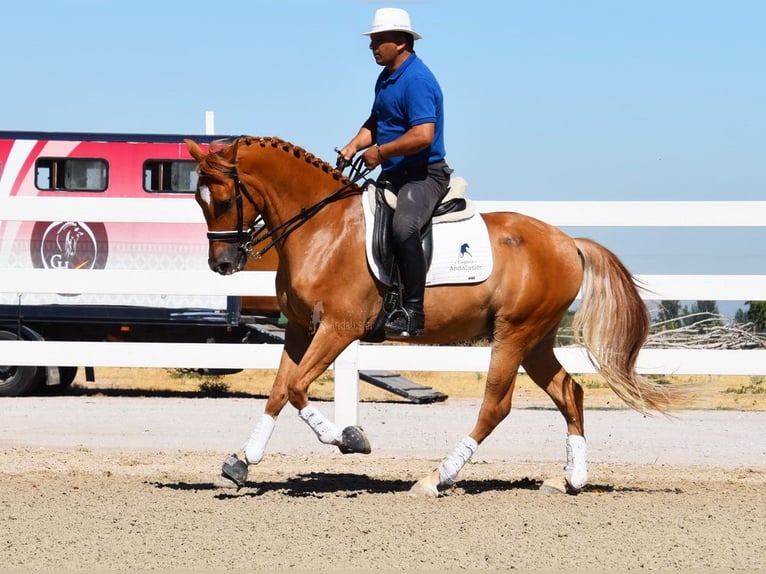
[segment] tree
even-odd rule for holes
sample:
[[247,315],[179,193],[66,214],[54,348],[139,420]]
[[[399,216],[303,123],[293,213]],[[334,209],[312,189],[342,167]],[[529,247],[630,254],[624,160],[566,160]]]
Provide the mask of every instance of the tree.
[[692,313],[708,313],[716,315],[720,314],[717,305],[717,301],[698,301],[692,305]]
[[[690,311],[690,315],[696,315],[689,318],[688,323],[693,324],[711,319],[714,316],[720,315],[716,301],[708,301],[698,300],[697,302],[692,304]],[[718,325],[718,322],[713,323]]]
[[736,311],[734,319],[735,323],[740,324],[744,324],[749,322],[747,317],[747,313],[743,308],[742,310],[741,308]]
[[746,315],[748,322],[752,322],[758,332],[766,331],[766,301],[746,301],[745,303],[749,308]]
[[681,326],[681,321],[672,321],[682,316],[682,309],[679,300],[661,300],[657,317],[657,323],[663,323],[662,330],[673,329],[677,328]]

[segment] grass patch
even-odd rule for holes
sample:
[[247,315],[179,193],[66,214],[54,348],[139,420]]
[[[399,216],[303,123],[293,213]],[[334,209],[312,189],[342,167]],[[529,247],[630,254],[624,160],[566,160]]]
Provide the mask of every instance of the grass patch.
[[222,375],[211,375],[202,373],[196,369],[171,369],[166,372],[171,379],[176,379],[198,381],[198,392],[207,396],[221,397],[230,394],[231,391],[229,383],[225,381]]
[[597,377],[582,377],[576,381],[585,389],[609,389],[608,385],[603,378]]
[[738,387],[729,387],[723,392],[731,394],[762,394],[766,393],[766,384],[764,384],[766,377],[760,376],[754,376],[749,378],[749,384],[741,385]]
[[230,387],[228,383],[222,380],[220,376],[211,377],[207,380],[200,382],[199,387],[198,386],[199,392],[207,396],[211,396],[218,397],[228,395],[230,392]]
[[205,380],[211,377],[209,375],[205,375],[201,373],[196,369],[179,368],[177,369],[168,369],[166,372],[168,376],[172,379],[180,380],[181,379]]
[[652,375],[647,375],[647,377],[646,378],[658,384],[664,385],[668,385],[671,384],[670,380],[664,375],[650,374]]

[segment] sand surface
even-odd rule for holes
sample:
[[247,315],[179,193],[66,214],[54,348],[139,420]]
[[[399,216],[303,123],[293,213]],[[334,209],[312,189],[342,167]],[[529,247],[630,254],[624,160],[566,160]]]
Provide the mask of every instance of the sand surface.
[[[263,408],[263,399],[216,399],[73,396],[0,399],[0,569],[53,570],[358,570],[663,569],[764,569],[763,543],[766,507],[763,494],[766,483],[766,417],[763,412],[687,411],[672,420],[621,410],[587,411],[590,485],[577,495],[552,494],[541,488],[542,480],[560,474],[564,456],[564,424],[557,411],[518,408],[481,447],[454,487],[438,499],[411,498],[407,493],[413,482],[432,469],[472,427],[479,400],[461,399],[433,405],[362,403],[359,417],[373,445],[372,455],[341,455],[335,448],[320,444],[289,407],[280,418],[264,461],[251,469],[248,485],[238,491],[216,487],[218,470],[225,455],[241,446]],[[318,407],[332,417],[332,403],[317,402]]]

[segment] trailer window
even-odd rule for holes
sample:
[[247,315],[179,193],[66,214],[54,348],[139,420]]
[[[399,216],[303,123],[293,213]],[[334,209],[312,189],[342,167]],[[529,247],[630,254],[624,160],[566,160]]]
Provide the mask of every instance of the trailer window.
[[37,188],[41,190],[64,191],[94,191],[98,192],[107,190],[108,176],[108,163],[103,159],[62,158],[41,158],[36,161],[35,168],[35,183]]
[[159,192],[172,193],[194,193],[196,189],[198,176],[196,170],[196,162],[188,160],[149,160],[144,163],[144,191],[155,193]]

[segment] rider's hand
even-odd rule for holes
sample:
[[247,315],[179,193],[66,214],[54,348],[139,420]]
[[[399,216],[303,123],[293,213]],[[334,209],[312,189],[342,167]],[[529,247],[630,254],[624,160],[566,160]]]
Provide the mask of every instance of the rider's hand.
[[353,156],[356,154],[357,150],[353,145],[349,144],[336,150],[339,156],[348,162],[352,160]]
[[366,167],[371,170],[376,168],[382,163],[383,159],[379,148],[377,145],[373,145],[365,150],[362,156],[363,161]]
[[355,148],[349,144],[341,148],[335,148],[335,152],[337,153],[336,169],[343,171],[350,165],[353,157],[356,152]]

